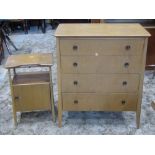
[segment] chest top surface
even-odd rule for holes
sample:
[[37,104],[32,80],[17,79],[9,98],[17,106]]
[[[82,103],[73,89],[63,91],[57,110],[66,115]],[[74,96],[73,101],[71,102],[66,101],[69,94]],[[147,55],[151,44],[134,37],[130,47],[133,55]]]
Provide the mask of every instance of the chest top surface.
[[23,66],[31,65],[44,66],[51,66],[52,64],[52,54],[50,53],[45,53],[43,54],[38,53],[34,54],[27,54],[13,55],[9,56],[6,63],[5,68],[11,68]]
[[139,24],[59,24],[59,25],[56,31],[55,36],[58,37],[148,37],[150,36],[149,32],[148,32]]

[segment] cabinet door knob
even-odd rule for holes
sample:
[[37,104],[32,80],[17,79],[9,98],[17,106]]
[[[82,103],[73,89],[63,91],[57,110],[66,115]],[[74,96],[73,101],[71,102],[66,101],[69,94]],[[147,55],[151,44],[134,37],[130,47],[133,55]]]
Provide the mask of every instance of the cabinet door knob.
[[14,98],[15,100],[19,100],[19,96],[15,96]]
[[131,46],[130,45],[126,45],[125,48],[126,50],[130,50],[131,48]]
[[78,46],[77,45],[73,45],[73,49],[74,51],[78,50]]
[[125,86],[127,85],[127,81],[123,81],[122,83],[124,87]]
[[78,100],[74,100],[74,104],[78,104]]
[[129,63],[127,62],[125,62],[124,65],[125,68],[128,68],[129,67]]
[[74,83],[73,81],[74,85],[78,85],[78,81],[74,81]]
[[123,100],[121,101],[122,105],[125,105],[127,103],[125,102],[127,101]]
[[78,65],[78,63],[74,62],[73,65],[75,67],[79,66]]

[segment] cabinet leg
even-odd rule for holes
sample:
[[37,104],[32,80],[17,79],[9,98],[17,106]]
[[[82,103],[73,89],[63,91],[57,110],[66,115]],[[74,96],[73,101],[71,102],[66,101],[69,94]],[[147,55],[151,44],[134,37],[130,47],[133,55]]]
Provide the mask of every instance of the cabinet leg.
[[13,108],[13,113],[14,125],[16,128],[17,124],[17,119],[16,112]]
[[137,129],[141,128],[140,127],[140,111],[139,109],[136,113],[136,119]]
[[[14,124],[15,128],[17,126],[17,122],[16,109],[14,103],[15,105],[14,96],[13,98],[14,95],[12,83],[11,72],[11,71],[12,70],[8,69],[9,80],[11,92],[12,100],[13,116]],[[15,70],[14,69],[14,71],[15,71]]]
[[56,121],[55,112],[54,99],[53,89],[52,78],[52,71],[50,66],[49,68],[50,82],[50,89],[51,101],[51,105],[52,115],[52,119],[54,123]]
[[58,126],[61,127],[62,127],[62,111],[59,106],[58,111]]
[[51,99],[52,99],[52,119],[54,123],[56,120],[55,111],[54,100],[53,95]]

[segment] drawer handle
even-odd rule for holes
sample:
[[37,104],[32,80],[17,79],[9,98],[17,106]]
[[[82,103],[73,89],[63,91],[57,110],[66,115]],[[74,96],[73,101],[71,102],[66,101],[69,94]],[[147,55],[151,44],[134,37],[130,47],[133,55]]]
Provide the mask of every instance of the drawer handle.
[[126,50],[130,50],[131,48],[131,46],[130,45],[126,45],[125,48]]
[[125,64],[124,62],[124,67],[127,68],[129,67],[129,63],[127,61]]
[[74,100],[74,104],[78,104],[78,100]]
[[73,81],[74,85],[78,85],[78,81],[74,81],[74,83]]
[[121,103],[123,104],[121,105],[123,105],[127,104],[126,103],[125,99],[124,101],[123,99]]
[[75,67],[79,66],[78,65],[78,63],[74,62],[73,65]]
[[74,45],[73,48],[73,50],[76,50],[74,51],[78,50],[78,46],[76,45]]
[[127,81],[123,81],[122,85],[123,83],[123,86],[125,86],[127,85]]

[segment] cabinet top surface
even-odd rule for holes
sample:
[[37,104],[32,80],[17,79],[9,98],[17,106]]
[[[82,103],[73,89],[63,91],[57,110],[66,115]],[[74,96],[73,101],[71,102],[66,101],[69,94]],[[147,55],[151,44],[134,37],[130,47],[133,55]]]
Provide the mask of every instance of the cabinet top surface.
[[51,66],[52,64],[52,54],[50,53],[45,53],[43,54],[37,53],[35,54],[27,54],[13,55],[9,56],[6,62],[5,67],[6,68],[12,68],[24,66],[24,67],[31,66]]
[[150,36],[149,32],[148,32],[139,24],[107,24],[103,23],[105,24],[59,24],[59,25],[56,31],[55,36],[58,37],[148,37]]

